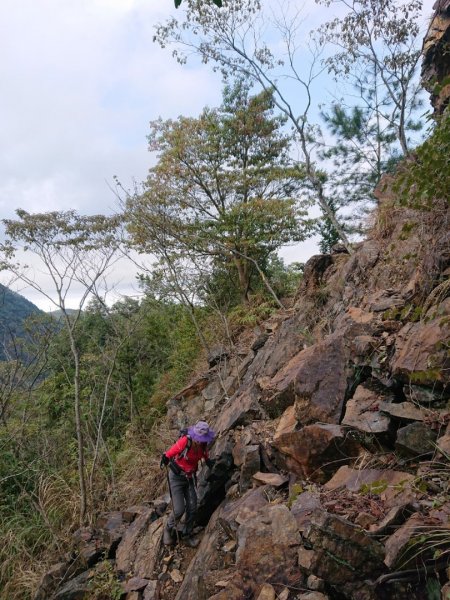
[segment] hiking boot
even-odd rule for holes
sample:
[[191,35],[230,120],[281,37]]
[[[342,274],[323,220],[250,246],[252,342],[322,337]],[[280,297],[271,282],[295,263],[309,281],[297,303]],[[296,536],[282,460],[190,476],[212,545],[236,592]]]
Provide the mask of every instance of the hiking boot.
[[173,546],[175,543],[175,538],[173,529],[169,527],[166,525],[164,529],[163,536],[163,544],[167,546]]

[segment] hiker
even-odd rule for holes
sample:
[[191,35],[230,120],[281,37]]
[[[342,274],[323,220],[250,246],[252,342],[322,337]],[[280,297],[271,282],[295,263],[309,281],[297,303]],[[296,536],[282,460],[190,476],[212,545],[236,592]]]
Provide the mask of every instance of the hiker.
[[214,461],[208,458],[207,444],[214,440],[215,434],[205,421],[199,421],[194,425],[189,427],[186,434],[181,436],[174,445],[169,448],[161,457],[160,468],[169,467],[168,475],[172,504],[172,511],[164,529],[163,543],[167,545],[175,544],[178,529],[175,529],[185,512],[185,523],[182,532],[182,536],[190,539],[192,532],[197,509],[196,476],[199,461],[204,459],[208,467],[212,468]]

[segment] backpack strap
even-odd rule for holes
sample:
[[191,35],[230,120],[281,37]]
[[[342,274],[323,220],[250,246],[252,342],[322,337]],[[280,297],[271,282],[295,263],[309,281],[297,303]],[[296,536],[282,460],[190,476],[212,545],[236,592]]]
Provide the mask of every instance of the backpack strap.
[[187,434],[186,433],[187,443],[185,447],[182,452],[178,455],[178,458],[185,458],[192,445],[192,438]]

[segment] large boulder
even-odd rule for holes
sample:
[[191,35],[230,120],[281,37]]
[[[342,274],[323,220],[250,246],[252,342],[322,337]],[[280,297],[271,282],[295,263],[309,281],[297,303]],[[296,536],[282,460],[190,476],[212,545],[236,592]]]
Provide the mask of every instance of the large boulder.
[[356,389],[352,399],[349,400],[346,405],[345,415],[342,424],[367,433],[385,433],[389,430],[390,424],[390,420],[389,416],[380,411],[380,405],[386,398],[380,394],[370,389],[363,385],[359,385]]
[[[419,550],[424,549],[422,535],[425,534],[423,538],[426,538],[427,529],[422,516],[418,514],[414,514],[385,541],[385,564],[390,568],[397,568],[402,569],[406,568],[413,563],[419,564],[424,557]],[[446,531],[450,534],[450,530]]]
[[238,530],[238,546],[236,554],[236,563],[243,580],[249,582],[255,587],[265,582],[296,586],[301,582],[302,578],[297,565],[296,549],[300,546],[301,540],[295,518],[285,505],[266,505],[259,510],[255,516],[242,523]]
[[348,352],[344,338],[340,335],[331,335],[322,342],[303,350],[294,356],[272,379],[262,401],[265,408],[272,417],[279,417],[289,405],[295,404],[295,411],[297,420],[304,425],[317,421],[339,424],[350,374],[348,359]]
[[384,503],[387,509],[414,501],[417,497],[417,492],[414,488],[414,475],[399,471],[384,469],[352,469],[344,464],[324,486],[325,490],[334,490],[344,487],[350,491],[365,494],[371,494],[380,498]]
[[91,583],[94,573],[91,571],[85,571],[69,581],[65,584],[52,596],[52,600],[88,600],[91,588]]
[[155,567],[157,560],[163,532],[163,518],[154,519],[154,514],[150,510],[138,517],[126,531],[117,549],[116,556],[116,567],[118,571],[124,574],[131,574],[135,576],[147,579],[152,579],[153,571]]
[[274,445],[282,453],[289,456],[290,460],[288,463],[291,471],[302,477],[309,477],[315,480],[321,480],[326,476],[336,471],[343,463],[355,458],[358,453],[358,445],[352,437],[348,435],[342,426],[318,423],[304,427],[300,430],[279,435]]
[[310,525],[303,533],[303,537],[307,544],[307,549],[303,547],[299,549],[299,563],[308,575],[313,574],[322,579],[330,585],[344,584],[350,581],[364,580],[369,577],[375,577],[386,569],[383,562],[384,556],[384,549],[381,543],[374,540],[359,527],[343,518],[320,511],[316,511],[312,517]]
[[429,428],[430,427],[421,422],[413,422],[398,430],[396,442],[396,447],[398,451],[409,456],[421,456],[433,453],[436,448],[437,433]]
[[220,415],[215,424],[215,428],[218,433],[223,433],[230,429],[239,425],[245,425],[250,423],[255,419],[265,418],[266,414],[259,402],[261,395],[257,388],[251,385],[239,388],[237,392],[226,403],[222,409]]
[[425,323],[407,323],[397,335],[395,351],[392,366],[394,375],[404,381],[416,384],[433,386],[437,383],[442,386],[450,383],[450,359],[448,353],[448,346],[450,342],[450,323],[449,316],[445,315]]

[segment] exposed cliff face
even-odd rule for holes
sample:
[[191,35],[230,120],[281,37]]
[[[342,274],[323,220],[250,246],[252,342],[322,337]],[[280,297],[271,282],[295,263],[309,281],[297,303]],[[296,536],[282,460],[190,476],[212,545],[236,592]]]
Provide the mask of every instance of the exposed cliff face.
[[[90,581],[97,579],[101,556],[110,558],[111,572],[120,575],[126,600],[282,598],[334,599],[426,598],[426,586],[448,589],[447,553],[450,548],[449,502],[450,404],[450,213],[448,205],[437,206],[435,211],[421,212],[396,206],[386,179],[379,194],[380,204],[370,237],[351,256],[344,253],[317,256],[308,261],[294,307],[271,317],[237,353],[221,347],[211,359],[209,371],[169,402],[167,420],[173,431],[200,418],[207,418],[220,433],[211,452],[219,459],[212,473],[205,467],[199,478],[199,547],[195,550],[182,545],[172,552],[160,545],[168,498],[156,499],[150,504],[107,515],[93,527],[77,533],[78,561],[58,565],[48,577],[35,598],[89,598]],[[72,575],[52,597],[52,589],[63,571]]]
[[422,80],[425,88],[430,92],[432,103],[437,113],[442,113],[445,108],[448,104],[450,99],[450,82],[448,78],[450,71],[450,0],[437,0],[433,7],[435,12],[430,24],[428,32],[424,41],[423,52],[424,57],[422,71]]

